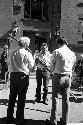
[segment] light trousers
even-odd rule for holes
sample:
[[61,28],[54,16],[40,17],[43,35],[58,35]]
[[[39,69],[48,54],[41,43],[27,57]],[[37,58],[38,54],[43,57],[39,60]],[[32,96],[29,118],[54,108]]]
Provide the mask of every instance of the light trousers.
[[57,118],[57,107],[58,93],[62,95],[62,120],[67,123],[68,123],[69,113],[69,106],[70,108],[69,103],[69,99],[70,91],[69,93],[70,89],[70,82],[71,82],[70,78],[71,80],[70,76],[62,74],[54,74],[54,76],[52,78],[52,105],[51,114],[50,121],[53,123],[57,121],[56,116]]

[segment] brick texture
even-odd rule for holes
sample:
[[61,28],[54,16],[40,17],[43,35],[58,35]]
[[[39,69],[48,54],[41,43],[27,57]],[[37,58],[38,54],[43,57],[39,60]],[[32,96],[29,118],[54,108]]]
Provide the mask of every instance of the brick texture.
[[82,25],[79,24],[81,24],[79,19],[78,14],[83,14],[83,7],[79,8],[81,7],[77,7],[77,2],[78,4],[79,0],[62,0],[61,9],[61,17],[60,28],[60,32],[61,36],[66,38],[67,39],[69,43],[74,44],[78,44],[76,43],[80,40],[83,41],[82,37],[83,36],[79,34],[82,34],[83,31],[81,31],[81,33],[78,32],[80,25],[82,29]]
[[0,3],[0,37],[2,37],[11,27],[13,15],[12,17],[12,1],[10,0],[1,0]]

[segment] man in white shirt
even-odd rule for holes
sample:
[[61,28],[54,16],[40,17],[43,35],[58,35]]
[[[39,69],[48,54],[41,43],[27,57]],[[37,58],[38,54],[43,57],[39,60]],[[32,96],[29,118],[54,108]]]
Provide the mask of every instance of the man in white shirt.
[[[43,104],[47,104],[47,96],[48,90],[49,78],[50,74],[49,71],[46,70],[44,64],[43,66],[40,62],[36,62],[37,66],[36,75],[37,84],[36,93],[36,100],[35,101],[39,103],[41,100],[41,88],[42,82],[43,84],[43,92],[44,90],[43,97]],[[38,57],[39,58],[44,62],[45,62],[46,66],[49,67],[50,67],[50,52],[48,51],[48,47],[46,43],[44,43],[41,45],[41,49],[40,53],[37,54],[35,58],[36,58],[35,61]],[[42,81],[43,78],[43,82]]]
[[18,42],[18,47],[15,49],[10,51],[9,56],[8,65],[9,65],[10,81],[10,91],[9,100],[7,112],[7,123],[12,124],[13,122],[13,118],[14,108],[16,100],[17,94],[18,96],[17,106],[16,117],[16,124],[19,125],[24,121],[24,109],[25,105],[26,93],[28,88],[29,82],[29,70],[33,68],[34,66],[34,60],[31,53],[27,50],[26,51],[27,45],[28,47],[30,43],[30,39],[27,37],[21,37]]
[[67,46],[67,41],[66,41],[63,39],[59,38],[57,42],[58,46],[58,49],[57,49],[53,51],[51,60],[50,67],[51,70],[54,74],[52,78],[52,107],[50,121],[53,124],[57,124],[57,118],[56,120],[57,112],[57,108],[58,94],[61,94],[62,96],[62,112],[61,125],[66,125],[67,121],[68,123],[69,111],[69,94],[71,83],[72,69],[74,64],[76,60],[76,56],[75,56],[74,52],[71,51]]

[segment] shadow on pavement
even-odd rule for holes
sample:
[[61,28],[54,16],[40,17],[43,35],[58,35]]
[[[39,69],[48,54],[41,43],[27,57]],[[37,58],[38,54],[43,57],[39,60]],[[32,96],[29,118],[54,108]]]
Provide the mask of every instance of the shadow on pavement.
[[46,122],[42,120],[38,120],[26,119],[24,123],[24,125],[46,125]]
[[[37,120],[29,119],[25,119],[25,122],[24,120],[23,125],[46,125],[46,122],[42,120]],[[7,124],[7,118],[5,116],[4,118],[0,118],[0,124]],[[13,125],[13,124],[12,123],[12,125]]]
[[[0,105],[6,105],[7,107],[9,100],[7,99],[0,99]],[[34,104],[34,100],[26,100],[25,103],[30,103]],[[16,102],[17,104],[17,99]]]
[[76,95],[77,99],[77,101],[74,97],[70,97],[69,101],[70,99],[70,102],[81,103],[83,102],[83,98],[79,97],[79,99]]
[[5,116],[4,118],[0,118],[0,124],[6,124],[7,120],[7,118]]
[[73,95],[77,96],[82,96],[82,94],[78,94],[80,93],[76,94]]
[[25,100],[25,103],[30,103],[34,104],[35,103],[34,100]]
[[6,99],[0,99],[0,105],[6,105],[7,106],[8,105],[8,101],[10,100]]

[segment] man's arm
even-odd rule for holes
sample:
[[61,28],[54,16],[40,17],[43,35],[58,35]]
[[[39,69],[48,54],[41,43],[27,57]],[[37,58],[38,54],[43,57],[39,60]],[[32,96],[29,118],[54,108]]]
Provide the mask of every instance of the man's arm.
[[29,53],[28,56],[28,67],[30,70],[34,69],[35,65],[35,61],[31,53]]
[[52,55],[50,59],[50,69],[53,73],[54,71],[56,60],[56,51],[53,51]]

